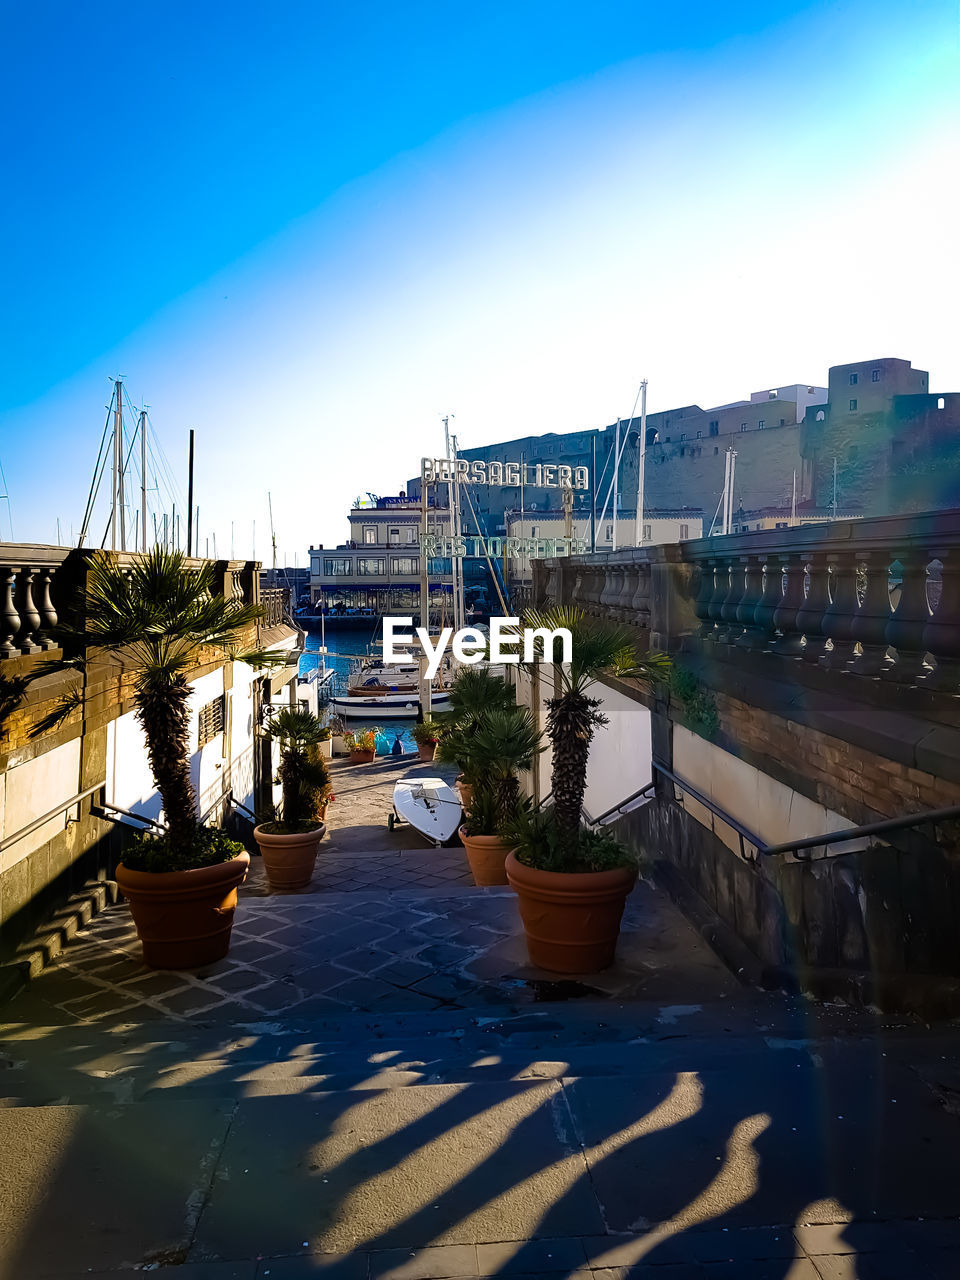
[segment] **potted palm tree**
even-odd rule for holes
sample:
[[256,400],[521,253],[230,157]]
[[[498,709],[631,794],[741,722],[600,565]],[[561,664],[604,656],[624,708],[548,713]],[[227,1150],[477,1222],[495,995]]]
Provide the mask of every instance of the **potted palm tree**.
[[415,724],[412,731],[413,738],[417,745],[419,761],[432,762],[435,758],[442,731],[442,727],[437,720],[429,719]]
[[556,666],[560,691],[548,701],[546,730],[552,749],[552,807],[538,812],[520,810],[503,832],[513,847],[506,860],[506,875],[517,894],[531,961],[540,968],[563,973],[593,973],[612,964],[624,905],[637,877],[636,859],[607,832],[586,829],[582,817],[589,749],[596,730],[607,723],[599,699],[590,696],[590,690],[604,674],[628,675],[649,681],[665,677],[671,665],[666,655],[653,653],[638,659],[628,632],[621,628],[593,624],[579,608],[561,607],[545,612],[533,612],[524,619],[527,626],[552,631],[563,626],[572,633],[572,662]]
[[254,836],[259,846],[268,880],[272,888],[280,890],[296,890],[306,887],[311,880],[320,843],[324,833],[324,818],[332,790],[328,772],[320,750],[324,729],[318,717],[306,710],[283,708],[273,718],[269,727],[280,743],[279,782],[282,788],[281,816],[255,826]]
[[[236,652],[244,631],[262,615],[261,608],[216,593],[212,564],[188,565],[181,554],[159,548],[124,565],[100,552],[92,555],[82,599],[82,627],[61,629],[65,644],[74,650],[67,665],[81,668],[109,657],[119,664],[124,676],[130,676],[136,717],[143,731],[150,768],[161,799],[165,829],[160,836],[141,836],[126,849],[115,875],[129,906],[141,940],[144,963],[153,968],[191,968],[219,960],[228,950],[238,888],[249,868],[249,856],[241,844],[199,823],[190,766],[191,692],[188,676],[199,664],[227,655],[260,664],[270,662],[266,654]],[[57,715],[64,716],[83,699],[80,693],[60,706]]]
[[376,739],[381,731],[378,727],[365,730],[343,732],[343,742],[351,764],[362,764],[374,762],[376,753]]
[[474,666],[462,666],[458,672],[450,691],[450,710],[437,717],[443,728],[443,735],[437,754],[439,760],[457,764],[461,772],[455,782],[463,807],[469,810],[473,794],[473,780],[469,764],[470,742],[483,715],[496,709],[509,710],[515,706],[514,694],[502,677],[491,675],[487,669]]
[[508,884],[504,861],[512,846],[502,839],[501,832],[516,820],[525,803],[521,793],[518,772],[530,769],[534,757],[545,748],[529,709],[515,706],[507,710],[499,709],[485,713],[478,721],[470,744],[468,757],[472,774],[475,779],[471,807],[459,832],[475,883],[479,886]]

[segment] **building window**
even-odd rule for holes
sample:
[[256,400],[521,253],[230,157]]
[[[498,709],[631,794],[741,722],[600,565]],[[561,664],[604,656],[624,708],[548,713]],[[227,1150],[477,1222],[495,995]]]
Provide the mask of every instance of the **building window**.
[[851,373],[849,376],[849,384],[852,386],[858,384],[858,373]]
[[223,733],[225,722],[225,696],[222,694],[201,708],[199,713],[198,734],[198,748],[201,748]]
[[681,442],[685,441],[685,433],[681,433],[678,438],[679,438],[680,443]]
[[400,532],[399,528],[389,528],[389,540],[392,545],[396,545],[399,544],[400,538]]
[[452,572],[452,562],[450,558],[433,558],[428,560],[428,572],[430,576],[439,576],[450,575]]
[[418,560],[412,557],[396,557],[391,560],[391,571],[393,574],[412,575],[419,573]]
[[680,524],[679,529],[679,540],[685,540],[689,538],[689,526],[686,524]]
[[703,434],[702,431],[697,431],[697,437],[696,437],[698,440],[703,438]]
[[849,411],[856,411],[858,403],[857,400],[852,398],[849,402]]
[[408,544],[414,543],[416,539],[416,530],[412,527],[408,527],[404,529],[404,542]]
[[785,419],[780,417],[778,426],[783,427],[785,424]]
[[710,436],[717,436],[719,431],[719,420],[713,420],[709,422],[709,432]]
[[642,537],[644,542],[650,541],[652,536],[652,527],[648,524],[643,524]]
[[880,370],[874,369],[871,376],[873,382],[878,382],[880,379]]
[[384,574],[385,561],[381,558],[367,558],[359,557],[357,561],[357,571],[359,575],[370,576],[379,576]]
[[757,426],[759,430],[765,429],[765,420],[761,419],[762,420],[758,420]]
[[612,542],[613,532],[613,527],[611,523],[606,526],[606,531],[604,540]]
[[363,540],[364,544],[369,545],[376,544],[377,539],[375,527],[365,526],[363,529]]
[[816,421],[821,422],[825,421],[825,413],[823,410],[819,410],[816,415]]
[[740,425],[740,431],[745,433],[748,429],[748,423],[743,421]]
[[939,397],[937,403],[937,409],[942,411],[945,407],[945,397]]
[[323,571],[325,576],[348,576],[351,572],[351,562],[350,558],[334,559],[324,559],[324,567]]
[[718,455],[719,451],[719,449],[716,445],[714,448],[714,456]]

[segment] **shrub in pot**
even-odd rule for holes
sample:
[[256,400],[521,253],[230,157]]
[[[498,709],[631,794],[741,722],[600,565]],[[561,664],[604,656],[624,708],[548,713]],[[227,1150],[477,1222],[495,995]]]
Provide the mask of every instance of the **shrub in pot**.
[[324,833],[324,817],[332,792],[328,771],[319,749],[324,728],[318,718],[308,711],[285,708],[275,715],[269,727],[280,743],[280,761],[277,779],[282,788],[281,812],[279,817],[258,825],[254,831],[270,886],[282,890],[294,890],[306,887],[311,880],[320,843]]
[[506,885],[505,859],[511,848],[501,837],[502,829],[517,817],[518,812],[525,803],[521,795],[518,772],[529,769],[536,754],[543,749],[540,735],[527,708],[515,706],[508,711],[500,710],[488,712],[478,720],[476,732],[471,740],[469,759],[475,781],[471,807],[460,830],[460,838],[466,850],[472,874],[477,885]]
[[351,764],[371,763],[375,759],[376,751],[376,738],[381,731],[375,727],[367,730],[352,732],[344,732],[343,737],[344,746],[349,755]]
[[[119,887],[129,905],[141,940],[144,963],[155,968],[189,968],[211,963],[227,953],[238,888],[249,868],[249,856],[240,844],[199,824],[190,768],[190,672],[213,655],[239,657],[254,664],[268,665],[273,659],[261,653],[236,653],[244,630],[262,616],[261,608],[216,593],[212,565],[188,566],[182,554],[159,548],[126,564],[96,552],[89,563],[80,609],[83,622],[79,628],[64,627],[59,630],[68,657],[56,665],[84,669],[94,653],[99,664],[112,657],[131,678],[135,715],[142,728],[154,783],[161,797],[165,830],[158,836],[141,836],[128,848],[115,872]],[[80,693],[63,701],[52,719],[63,718],[83,700]]]
[[566,626],[572,637],[572,663],[554,666],[559,680],[559,693],[547,702],[547,732],[552,748],[551,809],[533,814],[521,810],[503,832],[514,846],[506,861],[507,878],[517,893],[531,962],[542,968],[560,973],[591,973],[609,966],[613,961],[625,901],[637,878],[636,859],[606,832],[589,830],[581,822],[588,757],[594,733],[608,722],[589,691],[601,675],[609,673],[650,681],[666,676],[670,663],[664,654],[649,654],[639,659],[625,629],[591,623],[583,612],[572,607],[528,614],[525,625],[550,631]]
[[470,743],[477,730],[481,719],[486,713],[498,710],[508,711],[516,706],[514,694],[502,677],[491,675],[486,668],[463,666],[459,671],[450,690],[450,710],[437,716],[437,720],[444,730],[436,756],[442,761],[457,764],[461,771],[455,783],[465,810],[469,809],[473,799],[474,778],[470,772],[469,757]]
[[415,724],[412,731],[413,738],[417,745],[418,757],[421,761],[430,762],[434,760],[442,733],[442,727],[436,720],[430,719]]

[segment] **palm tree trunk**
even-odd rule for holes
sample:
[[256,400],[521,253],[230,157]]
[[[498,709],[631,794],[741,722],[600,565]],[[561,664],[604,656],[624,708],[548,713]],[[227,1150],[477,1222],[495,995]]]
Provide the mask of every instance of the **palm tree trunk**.
[[184,676],[178,676],[170,683],[142,686],[136,695],[137,715],[145,734],[149,762],[163,805],[164,815],[173,852],[184,852],[191,846],[197,830],[196,799],[190,776],[189,751],[189,688]]
[[552,787],[558,839],[565,856],[571,862],[575,860],[581,822],[589,751],[595,728],[607,720],[595,710],[600,702],[574,690],[548,701],[547,731],[553,747]]

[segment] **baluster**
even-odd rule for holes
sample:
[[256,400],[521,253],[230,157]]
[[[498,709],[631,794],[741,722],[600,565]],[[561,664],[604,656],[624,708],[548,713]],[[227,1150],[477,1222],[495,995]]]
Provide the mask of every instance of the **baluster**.
[[618,566],[608,566],[603,590],[600,599],[600,604],[603,615],[608,618],[616,618],[616,609],[623,583],[623,570]]
[[1,617],[3,638],[0,642],[0,657],[9,658],[19,655],[19,650],[14,641],[20,630],[21,622],[15,603],[14,585],[16,580],[17,570],[12,567],[4,566],[0,571],[2,575],[3,604]]
[[721,632],[718,638],[724,643],[733,644],[742,633],[742,624],[738,623],[737,613],[745,590],[745,579],[746,557],[732,557],[730,565],[729,589],[721,607]]
[[857,555],[852,552],[846,551],[828,556],[828,562],[832,564],[831,584],[832,588],[832,599],[825,611],[821,627],[822,633],[832,641],[832,649],[825,651],[820,660],[822,666],[832,669],[842,669],[854,657],[854,642],[851,636],[851,627],[857,615],[859,604],[857,592]]
[[20,651],[23,655],[32,655],[41,651],[40,645],[36,642],[35,637],[40,627],[41,619],[33,598],[33,581],[36,571],[32,566],[24,566],[20,573],[18,609],[21,621],[21,629],[15,640]]
[[716,559],[714,572],[715,578],[714,590],[709,603],[709,616],[716,626],[709,638],[718,641],[722,638],[722,608],[730,588],[730,568],[731,560],[727,557],[721,556]]
[[942,561],[940,599],[934,614],[924,631],[923,644],[936,660],[936,670],[920,678],[926,686],[955,692],[960,686],[960,554],[956,551],[940,552],[938,558]]
[[801,654],[803,660],[816,663],[824,652],[826,640],[821,631],[822,620],[829,603],[829,573],[824,553],[816,552],[811,555],[809,563],[809,587],[803,605],[797,610],[796,625],[805,637],[805,644]]
[[930,612],[926,596],[927,554],[911,551],[897,556],[901,569],[901,584],[899,601],[886,629],[886,641],[897,650],[897,659],[883,674],[887,678],[910,684],[925,671],[923,639],[924,631],[930,621]]
[[773,624],[781,634],[772,647],[774,652],[785,656],[798,657],[802,654],[802,632],[797,625],[797,615],[805,600],[804,591],[805,563],[801,554],[793,553],[779,557],[784,585],[779,603],[773,612]]
[[41,569],[40,578],[40,604],[41,626],[39,637],[41,650],[47,651],[57,647],[57,642],[50,633],[54,631],[58,624],[59,619],[52,598],[52,584],[57,568],[53,566],[47,566]]
[[648,628],[650,620],[650,602],[651,568],[649,561],[643,560],[638,565],[638,580],[634,596],[631,605],[631,613],[638,626]]
[[861,652],[851,665],[850,670],[859,675],[872,677],[882,672],[890,665],[886,632],[891,616],[889,576],[890,554],[882,552],[868,552],[859,557],[865,563],[865,587],[863,600],[850,628],[851,639],[861,645]]
[[766,649],[772,645],[776,631],[774,616],[780,604],[783,594],[783,572],[780,558],[769,556],[763,568],[763,590],[754,613],[754,625],[752,631],[755,642],[752,647]]
[[631,561],[624,568],[623,583],[620,595],[616,605],[617,614],[620,619],[635,625],[637,621],[632,611],[632,603],[636,590],[639,578],[639,562]]
[[752,649],[765,647],[767,638],[764,632],[756,626],[756,612],[763,595],[763,559],[753,554],[744,558],[744,591],[737,610],[737,621],[744,626],[743,633],[734,641],[737,646]]
[[701,639],[708,639],[715,632],[716,625],[710,615],[710,604],[712,600],[716,584],[716,566],[714,560],[709,557],[705,557],[699,561],[700,582],[698,591],[695,599],[695,613],[701,624],[699,634]]

